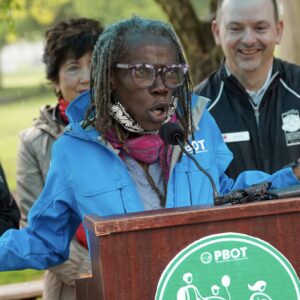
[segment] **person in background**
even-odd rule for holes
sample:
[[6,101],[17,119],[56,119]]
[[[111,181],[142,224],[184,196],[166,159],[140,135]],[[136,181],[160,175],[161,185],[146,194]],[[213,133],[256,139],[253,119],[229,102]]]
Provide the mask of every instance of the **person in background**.
[[20,214],[20,212],[16,202],[9,190],[4,171],[1,164],[0,165],[0,235],[2,235],[7,229],[12,228],[19,228]]
[[[54,106],[46,105],[41,107],[39,117],[34,120],[33,127],[20,132],[20,140],[17,163],[17,193],[22,215],[22,225],[26,225],[28,213],[44,186],[50,162],[53,144],[62,133],[69,121],[65,111],[68,105],[83,92],[89,89],[90,79],[90,64],[94,45],[103,29],[100,23],[96,20],[84,18],[74,18],[67,21],[63,21],[56,24],[45,33],[45,44],[43,58],[46,68],[46,76],[55,91],[57,102]],[[46,272],[43,295],[45,300],[76,299],[74,280],[79,277],[79,273],[88,272],[90,263],[85,240],[85,234],[80,226],[71,245],[71,252],[69,260],[65,263]]]
[[108,26],[99,37],[94,49],[91,67],[91,90],[82,94],[69,105],[67,112],[69,123],[64,133],[54,144],[51,161],[44,188],[42,192],[30,211],[27,227],[17,230],[8,230],[0,239],[0,270],[32,268],[42,269],[62,263],[68,258],[70,242],[85,215],[105,216],[158,209],[214,204],[212,184],[206,175],[198,169],[188,156],[184,154],[179,146],[172,146],[161,139],[158,132],[163,124],[177,124],[182,130],[182,142],[202,167],[209,172],[218,192],[222,195],[232,190],[267,181],[272,182],[274,189],[299,183],[300,173],[300,166],[285,168],[271,175],[259,171],[243,172],[235,182],[224,173],[233,156],[228,149],[214,120],[206,109],[206,99],[192,94],[193,88],[189,69],[181,43],[171,26],[164,22],[137,17],[133,17]]
[[235,179],[242,171],[256,169],[272,173],[293,162],[300,156],[300,67],[274,57],[274,49],[281,41],[283,30],[283,22],[279,17],[277,4],[275,0],[219,0],[216,17],[212,24],[212,30],[216,43],[222,47],[225,58],[219,69],[198,85],[194,90],[198,94],[210,98],[211,102],[208,109],[216,121],[223,135],[224,140],[235,156],[229,167],[226,174]]

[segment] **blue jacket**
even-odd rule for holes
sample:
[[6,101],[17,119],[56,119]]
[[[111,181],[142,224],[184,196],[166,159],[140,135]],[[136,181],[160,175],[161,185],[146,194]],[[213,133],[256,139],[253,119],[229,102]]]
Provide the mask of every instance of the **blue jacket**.
[[[62,262],[67,259],[69,251],[69,244],[84,216],[92,214],[102,216],[132,212],[143,211],[144,207],[133,182],[124,163],[109,145],[103,143],[101,136],[94,128],[90,127],[83,129],[81,123],[85,109],[89,104],[89,92],[83,94],[71,103],[68,109],[68,115],[70,123],[66,130],[65,134],[56,141],[53,148],[52,158],[44,189],[32,208],[29,215],[28,227],[18,230],[9,230],[0,238],[0,270],[32,268],[43,269]],[[267,180],[272,182],[274,188],[300,183],[290,168],[279,171],[271,176],[263,172],[253,171],[245,172],[239,176],[235,182],[227,177],[224,172],[232,158],[232,154],[224,143],[219,130],[214,120],[204,107],[206,103],[203,99],[195,96],[193,100],[194,104],[193,117],[199,126],[195,133],[195,140],[191,142],[196,151],[195,157],[203,168],[211,174],[221,194]],[[212,204],[212,187],[207,177],[201,173],[192,161],[185,155],[177,163],[178,150],[176,145],[173,150],[172,162],[166,204],[168,208],[196,205]]]

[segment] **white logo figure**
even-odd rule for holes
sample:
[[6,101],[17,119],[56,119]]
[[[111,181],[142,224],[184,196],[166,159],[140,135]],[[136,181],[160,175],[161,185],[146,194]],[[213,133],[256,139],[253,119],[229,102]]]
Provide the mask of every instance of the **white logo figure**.
[[256,292],[252,294],[249,300],[272,300],[272,298],[266,294],[264,292],[265,289],[267,284],[265,281],[261,280],[259,280],[253,285],[248,284],[248,289],[253,292]]
[[177,300],[204,300],[205,298],[201,296],[201,295],[198,289],[195,285],[192,284],[193,278],[193,277],[192,273],[185,273],[183,276],[183,280],[187,285],[180,288],[177,293]]
[[231,296],[228,290],[228,288],[230,284],[230,278],[228,275],[224,275],[221,280],[221,282],[226,291],[228,295],[228,299],[219,296],[220,288],[219,286],[215,284],[211,286],[211,288],[212,296],[204,297],[201,295],[198,289],[195,285],[192,284],[193,280],[193,278],[192,273],[188,272],[183,275],[183,280],[187,285],[180,288],[177,293],[177,300],[231,300]]
[[224,298],[219,296],[220,288],[218,285],[212,285],[211,290],[213,296],[207,297],[203,299],[206,300],[231,300],[231,296],[229,292],[228,288],[230,285],[230,278],[228,275],[224,275],[221,280],[221,282],[227,293],[228,297],[228,299]]

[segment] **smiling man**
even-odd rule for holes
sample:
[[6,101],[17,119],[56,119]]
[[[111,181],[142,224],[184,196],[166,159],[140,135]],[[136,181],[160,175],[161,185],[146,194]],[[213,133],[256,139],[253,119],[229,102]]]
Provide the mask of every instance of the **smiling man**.
[[283,30],[283,23],[279,16],[276,0],[219,0],[216,18],[212,23],[212,31],[216,44],[221,46],[225,57],[224,61],[219,69],[196,87],[196,93],[211,99],[209,110],[216,120],[223,134],[223,138],[234,155],[234,159],[227,170],[227,174],[234,179],[240,172],[246,170],[257,169],[272,173],[295,160],[299,157],[300,149],[300,67],[274,58],[274,49],[281,41]]

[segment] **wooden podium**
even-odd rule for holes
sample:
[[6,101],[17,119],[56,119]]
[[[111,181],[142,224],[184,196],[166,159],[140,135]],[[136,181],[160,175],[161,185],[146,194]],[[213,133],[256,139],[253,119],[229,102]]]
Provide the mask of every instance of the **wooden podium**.
[[211,207],[192,207],[160,210],[101,218],[94,216],[85,217],[85,224],[88,228],[90,240],[92,264],[92,275],[86,276],[76,281],[76,292],[78,300],[150,300],[154,299],[158,281],[163,271],[176,254],[193,242],[209,235],[228,232],[235,232],[250,235],[261,239],[269,243],[279,250],[291,263],[299,276],[300,272],[300,240],[299,236],[300,228],[300,198],[291,198],[231,206]]

